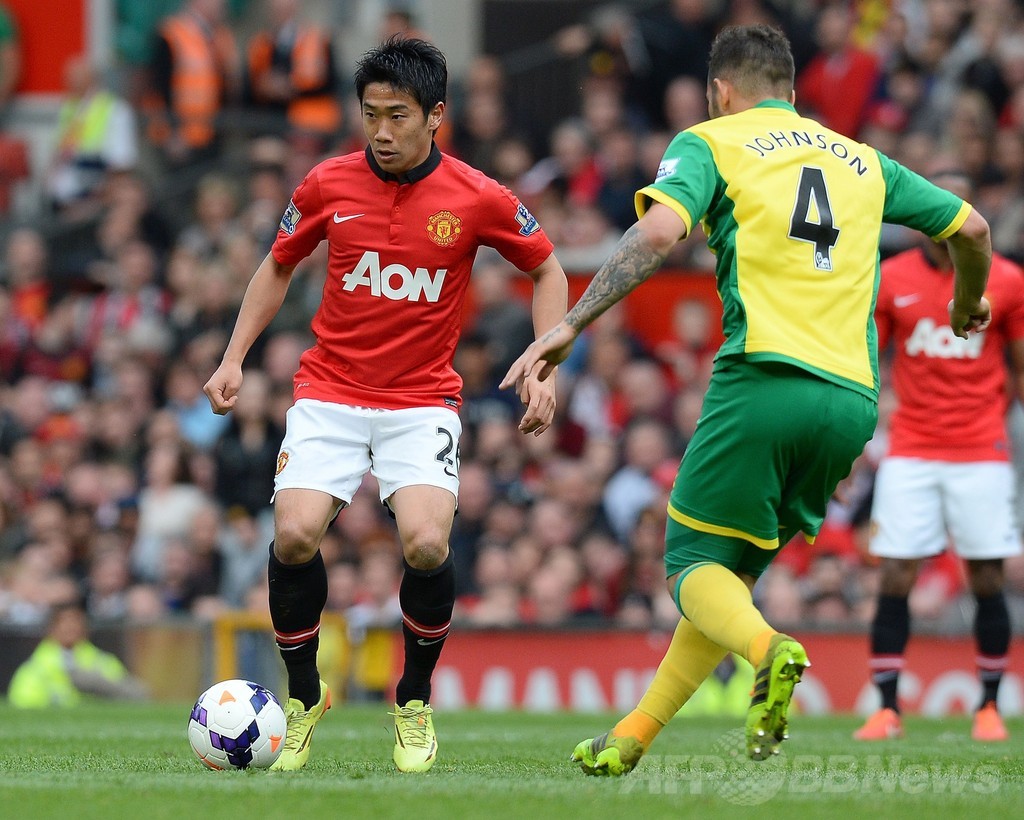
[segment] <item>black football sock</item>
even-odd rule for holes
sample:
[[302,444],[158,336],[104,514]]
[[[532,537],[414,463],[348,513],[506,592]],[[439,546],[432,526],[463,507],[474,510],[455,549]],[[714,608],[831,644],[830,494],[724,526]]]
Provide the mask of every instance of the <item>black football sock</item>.
[[1004,596],[1001,592],[991,596],[976,597],[977,605],[974,628],[978,656],[976,660],[978,673],[982,688],[981,707],[991,701],[996,701],[1003,674],[1008,664],[1008,654],[1011,632],[1010,619]]
[[904,596],[880,595],[871,631],[871,652],[870,665],[872,680],[881,694],[883,708],[887,708],[899,712],[897,693],[899,675],[904,665],[903,654],[909,637],[910,621],[908,599]]
[[270,612],[277,644],[287,670],[289,697],[301,701],[305,709],[309,709],[320,700],[319,674],[316,663],[321,615],[326,603],[328,586],[325,566],[319,550],[310,561],[302,564],[284,564],[276,558],[272,541],[268,568]]
[[455,598],[455,576],[453,555],[450,551],[448,557],[440,566],[430,570],[418,570],[405,563],[399,595],[403,618],[405,657],[403,674],[396,688],[396,703],[402,707],[412,700],[421,700],[425,703],[429,702],[431,691],[431,677],[449,631]]

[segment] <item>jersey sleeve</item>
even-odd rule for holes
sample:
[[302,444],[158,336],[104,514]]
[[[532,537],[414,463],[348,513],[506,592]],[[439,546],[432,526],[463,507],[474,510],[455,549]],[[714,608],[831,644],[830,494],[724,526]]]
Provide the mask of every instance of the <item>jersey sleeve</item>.
[[535,218],[510,190],[491,180],[486,186],[481,201],[482,211],[478,216],[478,238],[480,243],[493,248],[503,257],[521,271],[528,272],[538,267],[553,252],[553,245]]
[[718,185],[719,175],[711,150],[706,141],[693,132],[685,131],[678,135],[668,147],[660,165],[654,182],[635,193],[635,206],[638,216],[642,217],[653,202],[659,202],[669,207],[683,219],[689,235],[695,223],[702,219],[711,206]]
[[883,262],[880,269],[880,280],[876,300],[874,316],[877,332],[877,348],[880,353],[885,350],[891,337],[893,323],[891,273],[892,264]]
[[271,250],[274,260],[283,265],[294,265],[309,255],[326,236],[326,220],[320,188],[317,168],[313,168],[295,190],[281,220],[277,236]]
[[1007,260],[1001,260],[1007,272],[1006,277],[1011,281],[1011,286],[1006,288],[1007,295],[1003,304],[993,303],[993,313],[1004,322],[1006,330],[1006,337],[1010,340],[1017,340],[1024,339],[1024,270]]
[[886,185],[883,221],[903,225],[926,234],[936,240],[945,239],[957,231],[966,220],[971,210],[970,204],[951,193],[937,186],[877,151]]

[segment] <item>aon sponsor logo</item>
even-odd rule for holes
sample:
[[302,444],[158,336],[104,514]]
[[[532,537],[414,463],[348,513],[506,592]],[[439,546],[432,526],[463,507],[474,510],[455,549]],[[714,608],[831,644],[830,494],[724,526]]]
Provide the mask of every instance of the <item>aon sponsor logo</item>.
[[353,270],[342,276],[343,290],[354,291],[360,287],[368,287],[373,296],[397,300],[437,302],[440,296],[443,283],[447,270],[442,268],[431,274],[426,268],[418,267],[414,271],[398,263],[388,265],[382,269],[380,265],[379,254],[371,251],[366,251]]
[[936,324],[933,319],[925,317],[920,319],[906,342],[905,348],[908,355],[913,356],[922,355],[934,358],[968,358],[975,359],[981,355],[984,342],[984,333],[972,333],[966,341],[956,336],[948,324]]

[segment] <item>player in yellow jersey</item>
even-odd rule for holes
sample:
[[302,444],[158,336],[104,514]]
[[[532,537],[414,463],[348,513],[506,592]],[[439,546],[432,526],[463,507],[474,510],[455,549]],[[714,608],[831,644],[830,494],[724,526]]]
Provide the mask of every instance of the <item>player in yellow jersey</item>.
[[876,335],[872,314],[879,281],[878,238],[882,222],[900,223],[947,242],[956,271],[955,295],[949,307],[950,325],[959,337],[987,326],[991,310],[983,295],[992,254],[988,224],[968,204],[873,150],[796,113],[793,60],[788,40],[774,28],[760,25],[727,28],[716,37],[709,59],[708,101],[711,120],[680,133],[668,148],[654,183],[636,193],[638,218],[563,322],[532,344],[507,373],[502,386],[519,385],[540,359],[549,370],[565,359],[581,330],[652,275],[674,245],[701,221],[716,260],[725,341],[718,353],[698,426],[680,466],[670,500],[666,544],[667,586],[683,616],[654,679],[638,706],[608,733],[579,743],[572,755],[587,774],[620,775],[631,770],[663,727],[727,653],[742,654],[756,669],[754,692],[746,723],[747,753],[763,760],[787,737],[787,713],[795,685],[810,661],[799,641],[771,629],[752,602],[751,587],[784,544],[799,532],[812,541],[823,522],[827,501],[876,427],[878,389]]

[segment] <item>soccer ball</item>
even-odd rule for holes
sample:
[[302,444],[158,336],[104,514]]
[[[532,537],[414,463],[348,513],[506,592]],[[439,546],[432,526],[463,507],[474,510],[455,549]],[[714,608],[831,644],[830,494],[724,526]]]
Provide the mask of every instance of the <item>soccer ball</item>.
[[269,689],[249,681],[234,679],[214,684],[200,696],[192,709],[188,726],[188,737],[192,748],[201,761],[208,767],[214,770],[256,768],[267,768],[275,762],[281,753],[286,729],[286,718],[280,702]]

